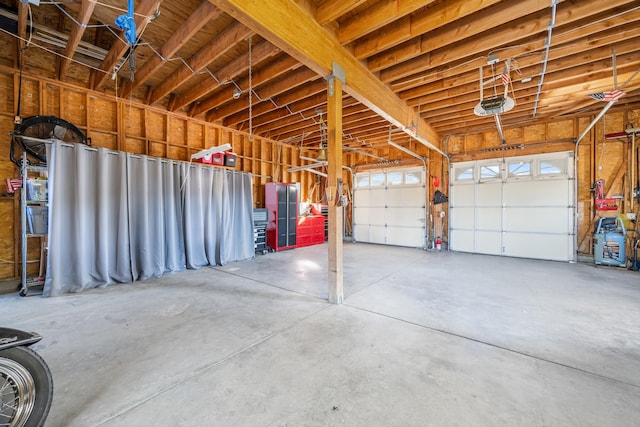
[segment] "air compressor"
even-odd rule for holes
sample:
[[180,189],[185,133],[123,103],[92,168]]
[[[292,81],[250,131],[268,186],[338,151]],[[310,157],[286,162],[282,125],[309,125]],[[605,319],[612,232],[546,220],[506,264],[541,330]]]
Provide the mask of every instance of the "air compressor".
[[604,265],[622,267],[626,267],[626,245],[625,241],[626,235],[626,231],[622,219],[618,217],[614,218],[601,218],[598,222],[595,234],[593,235],[594,249],[594,259],[596,265]]

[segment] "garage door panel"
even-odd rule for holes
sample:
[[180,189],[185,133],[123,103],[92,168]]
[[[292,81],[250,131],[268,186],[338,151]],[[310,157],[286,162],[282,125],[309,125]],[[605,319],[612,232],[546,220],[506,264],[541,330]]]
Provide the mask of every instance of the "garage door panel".
[[475,252],[474,238],[475,232],[472,230],[451,230],[451,249],[455,251],[468,252]]
[[401,227],[396,227],[388,226],[387,229],[387,239],[386,243],[392,245],[412,247],[420,247],[424,246],[423,237],[415,233],[415,231],[413,228]]
[[518,233],[513,233],[505,234],[505,255],[509,256],[550,260],[561,261],[569,261],[570,257],[569,240],[566,234],[519,233]]
[[368,224],[369,222],[369,209],[365,207],[354,207],[353,212],[353,222],[356,224]]
[[369,206],[373,206],[384,207],[386,204],[386,191],[384,187],[379,188],[371,189],[369,191]]
[[[354,175],[354,182],[363,185],[354,189],[354,237],[357,241],[415,247],[424,247],[426,195],[427,190],[424,183],[424,172],[422,168],[410,167],[412,168],[394,168],[390,170],[360,173]],[[386,183],[393,183],[387,186],[381,185],[376,185],[369,186],[370,183]]]
[[[531,174],[527,176],[512,176],[509,168],[500,173],[500,179],[476,183],[453,181],[450,200],[451,208],[451,228],[450,245],[453,250],[508,256],[568,261],[574,259],[573,246],[573,170],[570,163],[571,152],[548,155],[515,156],[509,162],[528,162],[531,166]],[[473,166],[475,177],[483,166],[496,164],[496,159],[452,164],[452,169]],[[549,159],[555,159],[557,166],[558,174],[541,174],[550,170],[541,167]],[[562,161],[568,162],[564,167]]]
[[369,213],[369,224],[374,225],[379,225],[384,226],[386,223],[386,209],[382,207],[371,207],[368,209]]
[[471,184],[459,184],[461,185],[456,185],[451,188],[451,196],[450,201],[453,206],[466,206],[473,207],[475,204],[475,185]]
[[568,220],[560,220],[563,218],[567,219],[570,214],[569,208],[553,207],[528,207],[524,208],[505,208],[505,221],[504,228],[505,232],[520,232],[559,233],[568,234],[570,231],[570,224]]
[[369,237],[369,225],[367,224],[354,224],[353,227],[353,238],[357,241],[367,242],[370,240]]
[[475,252],[484,254],[497,255],[502,255],[502,232],[476,231],[475,236]]
[[395,208],[389,207],[387,210],[387,218],[386,225],[400,226],[421,227],[424,225],[424,210],[419,208]]
[[502,208],[499,207],[487,208],[480,208],[476,209],[476,228],[480,230],[487,230],[502,231]]
[[377,226],[371,225],[369,228],[369,242],[372,243],[385,244],[386,242],[385,236],[386,226]]
[[499,182],[485,183],[481,183],[476,185],[476,193],[475,206],[502,206],[502,183],[500,180]]
[[504,194],[505,206],[569,206],[569,181],[565,179],[563,180],[556,179],[554,180],[546,180],[530,181],[512,182],[505,184]]
[[471,207],[456,207],[451,209],[451,228],[473,229],[475,225],[475,208]]
[[371,202],[370,190],[368,189],[358,189],[354,191],[354,206],[363,207],[370,206]]
[[422,206],[425,199],[426,189],[423,187],[394,187],[388,189],[386,193],[386,206]]

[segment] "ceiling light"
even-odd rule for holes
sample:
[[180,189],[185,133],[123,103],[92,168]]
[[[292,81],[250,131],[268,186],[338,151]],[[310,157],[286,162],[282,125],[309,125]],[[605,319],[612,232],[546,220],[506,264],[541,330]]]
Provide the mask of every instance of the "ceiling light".
[[233,98],[235,99],[239,99],[242,93],[242,90],[238,88],[237,88],[233,90]]

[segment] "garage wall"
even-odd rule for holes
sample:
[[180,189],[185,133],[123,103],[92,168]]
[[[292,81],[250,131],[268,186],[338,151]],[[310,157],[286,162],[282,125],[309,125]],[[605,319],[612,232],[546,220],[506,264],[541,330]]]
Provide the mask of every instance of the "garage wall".
[[[233,151],[238,155],[236,170],[262,175],[253,177],[254,201],[257,208],[264,205],[264,184],[271,181],[290,182],[300,182],[301,200],[321,203],[324,193],[324,182],[311,173],[304,171],[289,173],[288,169],[307,162],[300,160],[297,147],[254,136],[251,140],[246,133],[165,111],[160,108],[153,108],[128,100],[117,99],[112,95],[88,90],[24,72],[22,84],[21,116],[50,115],[62,118],[74,124],[92,139],[93,146],[177,160],[188,160],[191,154],[205,148],[230,142]],[[18,277],[20,264],[19,197],[6,194],[4,179],[19,177],[19,169],[9,160],[10,134],[14,127],[14,117],[17,110],[19,77],[15,70],[0,65],[0,135],[4,135],[0,140],[0,205],[0,279]],[[28,254],[29,263],[28,274],[37,274],[40,255],[40,242],[30,238]],[[346,171],[342,179],[350,183],[349,175]]]

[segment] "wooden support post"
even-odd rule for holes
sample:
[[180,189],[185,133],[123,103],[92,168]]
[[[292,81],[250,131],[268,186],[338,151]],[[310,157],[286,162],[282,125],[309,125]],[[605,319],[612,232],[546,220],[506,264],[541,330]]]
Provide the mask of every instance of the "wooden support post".
[[341,205],[342,183],[342,81],[334,75],[329,77],[328,86],[327,131],[327,149],[328,169],[327,194],[329,229],[328,233],[328,298],[330,303],[339,304],[343,302],[343,209]]

